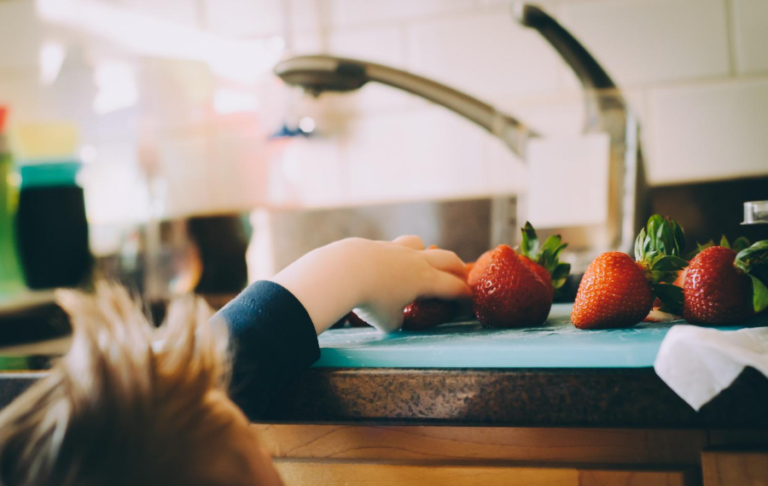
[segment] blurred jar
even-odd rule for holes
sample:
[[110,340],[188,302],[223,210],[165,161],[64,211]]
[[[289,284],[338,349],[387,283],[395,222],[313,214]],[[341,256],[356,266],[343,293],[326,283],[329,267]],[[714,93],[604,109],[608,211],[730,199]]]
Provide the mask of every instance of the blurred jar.
[[19,253],[25,275],[27,286],[31,289],[44,289],[79,286],[89,280],[92,263],[88,238],[88,228],[85,210],[84,192],[77,179],[81,164],[76,154],[78,139],[78,129],[74,124],[66,122],[25,124],[15,127],[14,139],[21,179],[21,185],[16,223]]
[[81,164],[75,161],[21,166],[21,188],[19,202],[17,224],[20,257],[25,271],[27,286],[32,289],[43,289],[78,286],[84,283],[89,276],[92,262],[88,240],[88,227],[86,217],[83,190],[76,182],[76,176]]

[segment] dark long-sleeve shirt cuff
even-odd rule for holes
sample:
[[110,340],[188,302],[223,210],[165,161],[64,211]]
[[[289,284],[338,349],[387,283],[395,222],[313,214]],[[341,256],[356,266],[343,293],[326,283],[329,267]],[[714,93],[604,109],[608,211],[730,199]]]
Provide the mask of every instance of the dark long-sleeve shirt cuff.
[[224,318],[229,329],[233,360],[232,379],[230,393],[232,398],[250,419],[257,419],[263,415],[271,398],[282,386],[319,359],[320,353],[316,331],[307,311],[294,295],[278,284],[267,281],[258,281],[251,285],[218,312],[214,319]]

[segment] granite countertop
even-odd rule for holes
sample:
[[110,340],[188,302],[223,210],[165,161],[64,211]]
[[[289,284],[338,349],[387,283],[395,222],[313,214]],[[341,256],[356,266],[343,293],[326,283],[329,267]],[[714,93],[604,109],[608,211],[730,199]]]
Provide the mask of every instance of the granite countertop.
[[643,427],[702,428],[768,428],[768,379],[752,368],[746,369],[733,385],[697,413],[660,380],[652,369],[319,369],[309,370],[284,389],[274,401],[264,420],[268,422],[348,422],[522,426]]
[[[697,413],[676,395],[649,369],[395,369],[391,368],[359,369],[313,368],[304,373],[277,395],[263,421],[268,422],[321,423],[390,423],[464,425],[622,427],[723,428],[753,428],[768,429],[768,379],[753,369],[746,369],[735,383]],[[45,375],[44,371],[0,371],[0,407],[5,406],[35,381]]]
[[[315,367],[306,371],[278,394],[264,418],[264,422],[324,423],[360,423],[588,427],[727,428],[768,429],[768,379],[752,368],[746,369],[733,385],[696,413],[659,379],[651,367],[538,367],[495,368],[488,366],[460,367],[384,367],[380,364],[375,367]],[[0,408],[5,406],[34,382],[44,376],[51,362],[49,356],[61,355],[68,347],[68,339],[64,337],[34,345],[14,346],[14,352],[0,349]],[[355,355],[339,345],[341,333],[336,333],[334,339],[321,340],[321,346],[336,345],[337,357]],[[435,340],[441,334],[456,335],[457,329],[444,328],[433,332]],[[411,344],[421,346],[419,339],[432,345],[433,339],[421,335]],[[476,338],[484,332],[466,328],[467,335]],[[384,343],[377,342],[376,347],[380,357]],[[526,339],[536,337],[528,333]]]
[[[684,321],[642,323],[627,329],[611,329],[585,332],[575,329],[569,322],[571,305],[556,303],[546,324],[535,328],[515,329],[484,329],[475,321],[459,322],[424,331],[384,335],[368,328],[340,329],[320,336],[322,359],[279,394],[265,419],[270,421],[313,422],[377,422],[525,426],[650,427],[756,427],[768,429],[768,379],[755,370],[747,369],[731,387],[697,413],[658,377],[653,368],[657,352],[669,328]],[[740,326],[718,327],[726,333],[743,327],[768,326],[768,316],[756,316]]]

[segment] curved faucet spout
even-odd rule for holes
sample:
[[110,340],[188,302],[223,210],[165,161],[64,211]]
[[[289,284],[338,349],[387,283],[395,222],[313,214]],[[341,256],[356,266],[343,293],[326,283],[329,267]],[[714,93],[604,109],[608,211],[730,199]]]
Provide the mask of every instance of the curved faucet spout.
[[[626,111],[626,104],[615,83],[604,69],[577,39],[558,22],[538,6],[519,1],[513,4],[513,16],[522,25],[536,30],[554,49],[572,70],[579,80],[584,91],[585,111],[585,131],[603,130],[607,127],[614,128],[613,120],[606,120],[606,114],[621,111]],[[610,92],[610,96],[605,95]]]
[[378,82],[413,94],[445,107],[480,126],[499,138],[524,161],[525,141],[536,134],[528,127],[515,118],[498,110],[491,105],[462,92],[433,80],[391,67],[359,60],[320,55],[294,57],[281,62],[275,66],[275,73],[290,85],[301,86],[307,91],[315,95],[328,91],[337,92],[346,92],[358,89],[370,81]]
[[649,213],[647,206],[647,189],[644,173],[638,123],[635,115],[630,111],[620,90],[600,64],[578,40],[556,20],[539,7],[519,0],[513,4],[513,15],[520,24],[538,31],[575,73],[583,88],[585,110],[584,133],[604,132],[611,137],[611,153],[609,171],[610,188],[609,221],[605,228],[609,230],[611,242],[609,246],[627,252],[631,252],[635,234],[642,226]]
[[[608,167],[608,188],[607,214],[603,223],[588,225],[575,225],[558,228],[547,228],[539,234],[561,234],[569,243],[573,254],[579,254],[582,263],[590,261],[598,253],[609,250],[630,251],[637,231],[648,214],[638,122],[613,80],[576,38],[541,8],[523,3],[516,3],[513,8],[514,16],[520,24],[537,30],[560,55],[576,74],[584,89],[585,113],[584,133],[606,133],[610,140]],[[283,61],[275,67],[275,73],[288,84],[299,86],[316,95],[326,91],[346,92],[356,90],[371,80],[409,92],[443,106],[470,120],[502,140],[522,161],[526,161],[526,142],[538,134],[515,118],[496,109],[491,105],[433,80],[387,66],[356,60],[321,55],[297,57]],[[525,195],[517,195],[518,223],[525,221]],[[501,215],[499,226],[508,224],[510,218]]]

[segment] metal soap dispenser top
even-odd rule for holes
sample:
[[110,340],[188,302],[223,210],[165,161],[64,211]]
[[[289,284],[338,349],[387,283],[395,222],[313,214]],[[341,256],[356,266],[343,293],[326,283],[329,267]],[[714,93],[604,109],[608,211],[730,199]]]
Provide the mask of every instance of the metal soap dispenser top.
[[744,220],[741,225],[768,224],[768,201],[751,201],[747,202],[744,202]]

